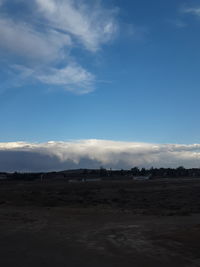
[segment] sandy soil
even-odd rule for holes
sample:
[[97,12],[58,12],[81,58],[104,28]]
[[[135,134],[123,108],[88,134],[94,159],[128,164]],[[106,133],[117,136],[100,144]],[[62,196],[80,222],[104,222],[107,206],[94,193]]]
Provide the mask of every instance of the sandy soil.
[[55,182],[0,182],[0,266],[5,267],[50,266],[91,267],[123,266],[127,267],[132,266],[151,267],[170,266],[185,267],[200,266],[200,180],[165,180],[161,181],[135,182],[109,182],[78,184],[69,184],[63,181]]

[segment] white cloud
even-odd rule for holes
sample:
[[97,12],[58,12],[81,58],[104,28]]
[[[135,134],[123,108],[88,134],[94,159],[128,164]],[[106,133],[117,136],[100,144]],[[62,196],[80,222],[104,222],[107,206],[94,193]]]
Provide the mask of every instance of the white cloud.
[[17,77],[21,79],[22,85],[24,80],[28,79],[30,82],[36,80],[42,83],[58,87],[62,87],[62,89],[78,94],[85,94],[94,91],[95,76],[83,68],[79,65],[75,63],[69,63],[68,65],[62,68],[52,68],[48,67],[43,69],[32,68],[26,67],[19,65],[15,65],[11,66],[12,70],[15,71]]
[[[19,78],[29,82],[29,77],[48,85],[59,87],[77,93],[87,93],[92,91],[95,87],[95,75],[93,74],[78,63],[78,58],[74,52],[73,48],[80,49],[85,48],[91,52],[95,52],[102,47],[102,45],[112,40],[116,33],[117,25],[115,18],[116,13],[115,9],[104,8],[99,1],[94,1],[90,2],[82,0],[35,0],[31,2],[20,0],[20,4],[23,4],[27,9],[28,14],[15,15],[7,4],[8,0],[0,1],[0,6],[7,7],[4,11],[0,12],[0,50],[1,62],[3,59],[6,65],[10,67],[17,66]],[[13,3],[17,6],[19,2],[15,0]],[[20,85],[20,81],[16,83],[16,77],[15,76],[15,83]],[[66,66],[61,68],[57,66]],[[30,11],[34,8],[34,12]]]
[[[61,51],[62,53],[62,47],[71,45],[70,37],[62,34],[58,34],[56,31],[50,30],[44,33],[34,30],[34,28],[27,24],[20,22],[16,23],[10,19],[6,18],[0,18],[0,35],[1,37],[0,42],[0,46],[1,56],[5,56],[5,52],[10,53],[18,57],[22,57],[31,60],[31,63],[35,62],[48,61],[56,60],[57,58],[62,57]],[[29,60],[27,63],[29,64]]]
[[93,87],[95,79],[95,76],[80,66],[76,64],[71,64],[73,65],[69,65],[64,68],[60,69],[56,69],[54,68],[50,69],[48,73],[38,75],[37,79],[41,81],[41,82],[53,85],[59,86],[63,86],[66,90],[71,91],[82,94],[84,93],[88,93],[92,91],[93,91]]
[[184,9],[183,7],[181,11],[184,13],[192,14],[195,15],[200,16],[200,7],[184,7]]
[[[144,167],[177,167],[181,165],[188,167],[199,167],[200,163],[200,144],[187,145],[171,144],[156,144],[146,143],[126,142],[122,142],[103,140],[85,140],[66,142],[57,142],[39,143],[41,144],[33,143],[16,142],[10,143],[0,143],[0,163],[3,159],[6,167],[12,169],[12,165],[16,166],[17,170],[23,170],[16,164],[19,160],[19,152],[23,164],[24,158],[31,155],[31,160],[27,162],[25,166],[29,166],[29,170],[35,170],[32,164],[37,161],[37,158],[40,158],[40,170],[48,170],[68,168],[86,168],[103,166],[107,168],[130,168],[135,166]],[[5,153],[10,153],[6,163],[5,160]],[[53,167],[48,163],[52,161],[54,162]]]
[[103,44],[111,40],[116,33],[117,29],[116,23],[113,16],[116,10],[109,10],[105,9],[97,3],[90,5],[86,4],[86,1],[68,0],[36,0],[40,11],[47,20],[50,25],[71,34],[75,37],[88,49],[92,51],[96,51]]

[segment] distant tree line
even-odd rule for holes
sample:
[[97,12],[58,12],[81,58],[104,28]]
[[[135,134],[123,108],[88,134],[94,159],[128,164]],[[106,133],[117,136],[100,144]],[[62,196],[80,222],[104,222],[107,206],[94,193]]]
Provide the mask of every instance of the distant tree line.
[[105,174],[108,176],[134,176],[144,176],[151,175],[152,178],[165,178],[192,177],[196,178],[199,177],[200,179],[200,168],[193,168],[187,169],[182,166],[181,166],[177,168],[156,168],[152,167],[149,169],[144,168],[134,167],[129,170],[122,170],[124,169],[118,170],[112,170],[100,169],[100,176],[105,176]]
[[30,180],[28,181],[39,179],[41,177],[41,173],[23,173],[19,172],[9,173],[5,173],[4,171],[4,173],[0,173],[0,178],[1,176],[1,174],[5,174],[3,175],[6,176],[7,179],[12,180]]
[[100,177],[103,179],[131,179],[136,176],[145,176],[150,175],[152,179],[161,178],[182,178],[187,177],[200,178],[200,168],[193,168],[187,169],[181,166],[177,168],[156,168],[152,167],[149,169],[144,168],[134,167],[129,170],[123,170],[125,169],[117,170],[108,169],[101,167],[98,169],[85,169],[69,170],[57,172],[39,173],[23,173],[19,172],[9,173],[0,173],[0,178],[6,176],[7,179],[16,180],[35,180],[39,179],[43,180],[50,179],[71,179],[75,178],[76,179],[91,178],[95,178]]
[[181,166],[177,168],[153,168],[153,167],[149,169],[142,168],[140,169],[136,167],[135,167],[131,169],[132,175],[150,175],[150,173],[152,177],[168,178],[188,177],[199,177],[200,179],[200,168],[193,168],[187,169],[182,166]]

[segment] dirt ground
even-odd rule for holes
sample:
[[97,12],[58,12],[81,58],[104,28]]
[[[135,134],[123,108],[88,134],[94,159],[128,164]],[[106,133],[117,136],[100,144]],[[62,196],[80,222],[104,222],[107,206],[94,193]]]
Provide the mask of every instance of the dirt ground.
[[87,267],[127,267],[131,266],[142,267],[159,267],[200,266],[200,179],[169,179],[165,180],[113,182],[97,182],[70,184],[64,181],[6,182],[0,182],[0,266],[5,267],[52,266]]

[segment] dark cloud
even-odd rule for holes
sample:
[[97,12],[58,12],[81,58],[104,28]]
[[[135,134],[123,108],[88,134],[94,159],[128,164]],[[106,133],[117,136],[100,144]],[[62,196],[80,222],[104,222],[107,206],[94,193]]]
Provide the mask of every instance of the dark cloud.
[[0,143],[0,171],[35,171],[55,171],[67,169],[84,168],[98,168],[102,166],[106,168],[125,169],[129,169],[135,166],[151,168],[151,166],[158,167],[177,167],[181,165],[185,166],[186,168],[193,167],[200,167],[200,144],[188,145],[168,144],[162,145],[143,143],[121,142],[102,140],[79,140],[81,141],[67,142],[51,142],[38,144],[17,142],[13,143]]

